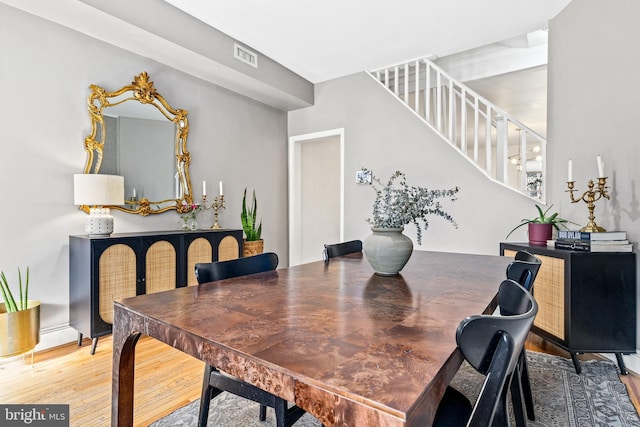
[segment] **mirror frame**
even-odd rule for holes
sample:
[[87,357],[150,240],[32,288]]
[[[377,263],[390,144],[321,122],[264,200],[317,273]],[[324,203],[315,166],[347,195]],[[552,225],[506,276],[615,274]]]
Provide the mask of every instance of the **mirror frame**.
[[[178,199],[167,199],[159,201],[151,201],[145,198],[138,200],[129,199],[125,200],[125,206],[103,206],[125,212],[145,216],[156,214],[172,210],[181,210],[183,206],[193,204],[191,182],[189,172],[190,154],[187,150],[187,137],[189,129],[187,110],[172,108],[167,102],[156,90],[146,71],[136,76],[131,84],[123,87],[113,92],[108,92],[102,87],[95,85],[90,85],[91,93],[88,98],[88,107],[91,120],[91,132],[85,139],[84,145],[87,152],[87,159],[84,174],[99,173],[103,157],[103,150],[106,139],[106,131],[103,114],[103,110],[108,107],[112,107],[128,101],[135,101],[145,104],[153,105],[171,122],[176,125],[175,142],[175,153],[177,170],[181,172],[179,176],[180,188],[182,197]],[[133,92],[130,96],[112,103],[111,100],[129,91]],[[173,202],[173,205],[161,207],[156,205]],[[89,212],[89,206],[81,206],[82,211]],[[98,136],[98,126],[100,131]]]

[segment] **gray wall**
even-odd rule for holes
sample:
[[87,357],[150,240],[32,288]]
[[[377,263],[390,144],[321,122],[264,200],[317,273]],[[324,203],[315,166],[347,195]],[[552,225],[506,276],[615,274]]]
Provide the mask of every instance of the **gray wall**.
[[[355,184],[355,171],[365,166],[384,182],[398,169],[406,173],[409,185],[419,185],[437,189],[460,187],[459,198],[455,203],[444,202],[445,210],[452,214],[459,225],[457,230],[438,217],[431,218],[429,229],[424,233],[422,246],[415,245],[415,249],[494,254],[499,254],[499,244],[513,226],[519,223],[521,218],[534,216],[535,208],[531,200],[489,180],[435,133],[364,72],[315,85],[315,106],[289,113],[289,135],[292,136],[345,127],[345,240],[362,239],[370,233],[368,224],[365,220],[371,216],[371,209],[375,194],[369,186]],[[514,235],[513,240],[526,241],[525,229]],[[409,225],[404,231],[415,240],[415,226]]]
[[[287,215],[286,170],[287,118],[286,113],[165,66],[7,6],[0,4],[0,123],[2,127],[0,171],[0,197],[4,200],[0,224],[0,269],[13,281],[17,276],[17,268],[29,266],[31,275],[31,297],[42,300],[42,324],[44,334],[64,328],[68,322],[68,235],[84,234],[85,214],[73,205],[73,173],[82,173],[86,158],[83,141],[90,131],[87,99],[92,82],[112,91],[128,84],[142,71],[147,71],[159,92],[172,106],[188,110],[190,123],[188,147],[192,157],[191,172],[194,194],[200,197],[203,179],[209,181],[209,194],[217,193],[217,181],[224,180],[226,208],[220,215],[221,225],[231,228],[240,228],[239,217],[243,188],[256,189],[264,230],[265,250],[278,252],[284,266],[287,262]],[[114,212],[116,233],[149,230],[177,230],[178,215],[173,212],[146,217]],[[201,225],[210,226],[212,219],[202,217]]]
[[583,225],[588,222],[588,211],[585,202],[571,204],[566,189],[568,158],[573,159],[573,177],[580,195],[586,190],[588,180],[597,178],[596,155],[600,154],[604,161],[611,200],[598,200],[595,210],[596,223],[608,230],[626,230],[631,241],[640,242],[640,215],[637,185],[640,181],[638,129],[640,118],[640,80],[637,75],[640,65],[639,30],[640,2],[633,0],[620,0],[614,4],[596,0],[573,0],[550,24],[548,83],[548,135],[549,169],[551,181],[550,193],[565,216]]

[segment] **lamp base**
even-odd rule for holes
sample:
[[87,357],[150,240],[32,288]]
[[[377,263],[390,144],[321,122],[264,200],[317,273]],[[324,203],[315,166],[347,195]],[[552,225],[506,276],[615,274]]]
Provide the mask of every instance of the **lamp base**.
[[90,213],[85,222],[85,230],[89,236],[109,236],[113,231],[113,218],[110,214],[110,208],[90,208]]

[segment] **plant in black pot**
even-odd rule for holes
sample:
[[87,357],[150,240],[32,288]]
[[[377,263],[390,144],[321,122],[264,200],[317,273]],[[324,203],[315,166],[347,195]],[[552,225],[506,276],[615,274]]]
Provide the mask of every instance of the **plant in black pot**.
[[263,252],[264,242],[261,237],[262,227],[262,223],[257,221],[257,202],[255,193],[255,189],[253,192],[253,199],[250,207],[247,207],[246,198],[247,189],[245,187],[242,204],[241,219],[243,229],[245,236],[243,243],[243,256],[250,256],[259,254]]
[[552,239],[553,229],[559,230],[561,227],[567,229],[567,223],[578,225],[559,216],[558,212],[551,214],[548,214],[553,205],[550,205],[544,212],[541,207],[535,204],[538,214],[538,216],[531,219],[522,219],[520,224],[515,227],[507,234],[506,239],[516,230],[524,225],[528,226],[529,243],[533,245],[546,245],[547,241]]

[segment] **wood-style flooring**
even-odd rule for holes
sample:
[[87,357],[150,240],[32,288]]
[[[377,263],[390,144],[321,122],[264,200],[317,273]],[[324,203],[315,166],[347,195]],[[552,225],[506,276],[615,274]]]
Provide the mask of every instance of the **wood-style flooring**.
[[[83,346],[79,347],[74,343],[36,354],[31,367],[31,357],[3,364],[0,359],[0,376],[2,380],[0,390],[0,404],[70,404],[70,426],[110,426],[112,346],[111,337],[102,337],[99,341],[95,356],[90,356],[90,341],[86,340]],[[199,398],[203,371],[203,363],[154,339],[144,337],[137,343],[136,356],[136,371],[134,414],[135,426],[144,426]],[[621,377],[628,389],[633,403],[638,411],[640,392],[640,376],[632,373]],[[562,350],[533,336],[526,345],[528,349],[565,356]]]

